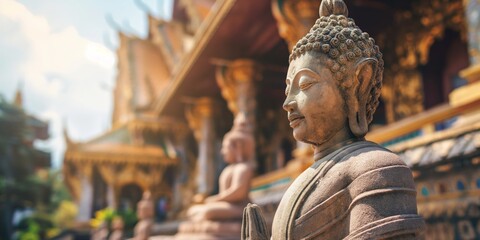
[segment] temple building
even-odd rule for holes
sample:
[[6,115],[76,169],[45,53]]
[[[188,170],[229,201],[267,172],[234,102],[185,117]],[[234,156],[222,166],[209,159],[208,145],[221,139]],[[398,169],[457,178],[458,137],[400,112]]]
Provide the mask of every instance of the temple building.
[[[169,203],[169,220],[181,220],[194,194],[210,195],[216,192],[218,176],[224,165],[219,153],[222,137],[232,126],[234,117],[242,112],[254,128],[256,145],[256,177],[253,182],[251,197],[271,219],[284,192],[293,179],[312,163],[312,151],[310,147],[293,139],[285,112],[282,108],[289,54],[298,39],[308,31],[318,17],[319,0],[264,0],[250,1],[228,0],[176,0],[172,19],[167,22],[148,15],[149,33],[145,40],[119,32],[117,85],[114,94],[114,112],[112,118],[112,129],[99,137],[84,143],[75,143],[69,140],[64,162],[65,179],[83,212],[78,220],[88,220],[96,210],[109,206],[118,208],[131,206],[140,199],[142,191],[151,191],[156,201],[164,197]],[[428,1],[400,0],[389,1],[373,0],[346,0],[350,14],[360,28],[371,34],[380,47],[385,63],[384,81],[380,104],[366,138],[382,145],[399,154],[412,170],[416,181],[418,209],[427,224],[426,239],[479,239],[480,196],[480,80],[480,3],[475,0],[438,0]]]

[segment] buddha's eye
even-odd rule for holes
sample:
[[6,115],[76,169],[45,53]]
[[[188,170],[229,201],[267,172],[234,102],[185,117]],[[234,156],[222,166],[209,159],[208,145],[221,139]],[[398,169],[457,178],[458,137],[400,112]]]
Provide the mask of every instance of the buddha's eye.
[[317,82],[309,78],[301,78],[299,82],[299,87],[301,91],[306,90],[311,87],[314,83],[315,83]]

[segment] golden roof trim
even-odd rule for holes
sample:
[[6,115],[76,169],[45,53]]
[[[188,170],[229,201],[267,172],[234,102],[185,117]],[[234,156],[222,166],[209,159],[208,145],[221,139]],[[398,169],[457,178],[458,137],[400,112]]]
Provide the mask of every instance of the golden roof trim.
[[64,158],[64,162],[71,162],[94,163],[131,163],[153,165],[177,165],[177,158],[170,158],[163,156],[152,154],[145,154],[141,153],[137,154],[126,154],[110,152],[111,153],[101,152],[88,152],[70,151],[66,151]]
[[187,127],[187,124],[183,122],[177,121],[175,121],[175,119],[164,118],[156,119],[140,119],[136,118],[138,119],[134,119],[124,124],[126,125],[128,129],[142,129],[142,130],[146,129],[154,131],[168,130],[172,130],[174,131],[178,129],[183,129]]
[[460,71],[460,75],[461,77],[466,79],[467,81],[471,83],[478,80],[480,77],[480,64],[476,64]]
[[194,48],[188,53],[183,56],[181,61],[173,71],[173,77],[169,85],[165,88],[164,93],[154,102],[154,111],[158,114],[162,112],[168,102],[182,82],[189,71],[193,66],[204,49],[218,28],[220,23],[225,17],[236,2],[236,0],[218,0],[216,4],[218,4],[217,11],[209,14],[195,35],[194,42]]
[[457,137],[461,135],[469,133],[480,129],[480,122],[475,124],[466,126],[456,127],[437,132],[423,136],[418,137],[408,141],[399,143],[388,147],[391,150],[397,152],[401,152],[405,150],[410,149],[417,147],[444,140]]

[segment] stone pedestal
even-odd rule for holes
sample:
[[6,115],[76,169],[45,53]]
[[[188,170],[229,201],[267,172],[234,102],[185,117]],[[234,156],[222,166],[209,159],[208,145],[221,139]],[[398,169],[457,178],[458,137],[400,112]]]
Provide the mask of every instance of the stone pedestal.
[[240,240],[241,227],[242,223],[240,218],[236,221],[213,221],[191,222],[185,222],[180,225],[179,230],[180,233],[175,236],[175,240],[189,240],[193,239],[202,240]]

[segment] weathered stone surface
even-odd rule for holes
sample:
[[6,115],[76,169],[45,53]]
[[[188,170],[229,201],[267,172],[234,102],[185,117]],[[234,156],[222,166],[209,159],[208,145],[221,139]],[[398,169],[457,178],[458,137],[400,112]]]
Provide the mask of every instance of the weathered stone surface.
[[[283,106],[286,111],[296,140],[311,144],[314,149],[314,163],[295,180],[283,196],[275,215],[273,222],[271,239],[279,240],[288,239],[415,239],[420,237],[424,227],[424,221],[417,213],[415,188],[411,171],[397,155],[378,145],[364,140],[378,103],[382,83],[383,65],[382,55],[372,38],[356,26],[353,20],[347,17],[348,10],[343,0],[323,0],[320,6],[320,17],[310,31],[295,46],[290,57],[290,64],[286,79],[286,99]],[[261,212],[256,210],[256,206],[249,206],[245,211],[242,233],[242,239],[270,239],[265,235],[257,232],[267,233]]]

